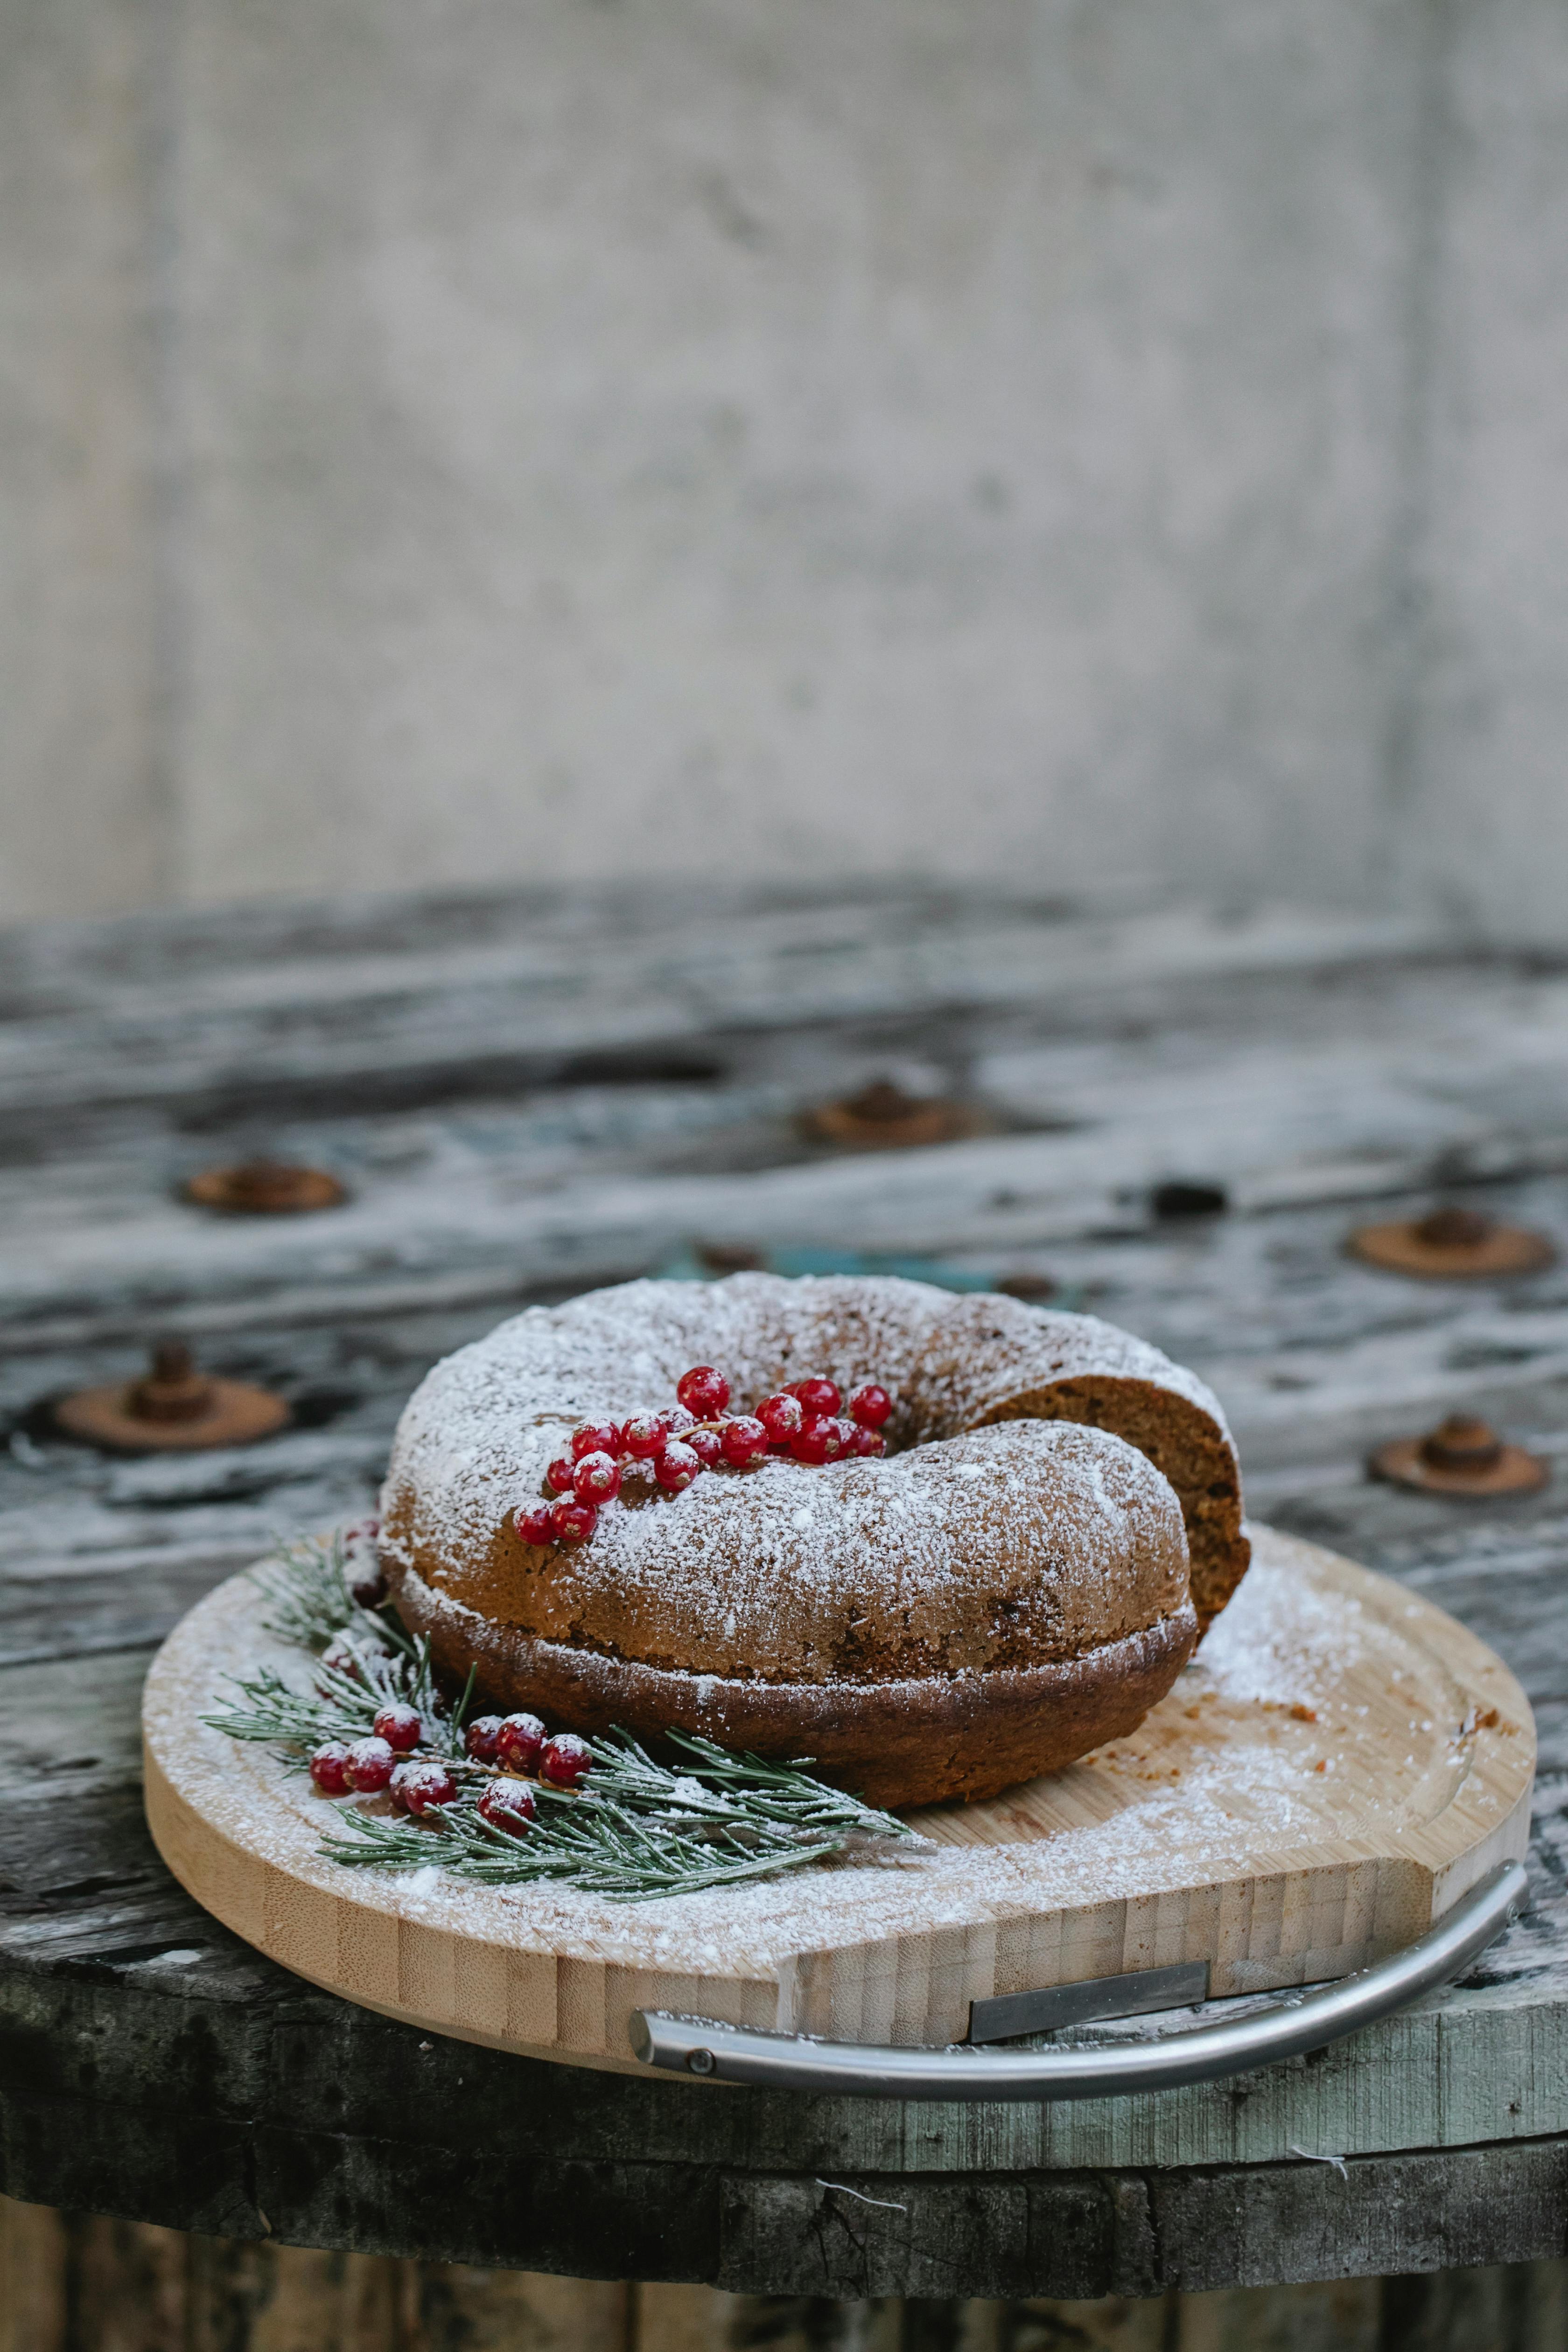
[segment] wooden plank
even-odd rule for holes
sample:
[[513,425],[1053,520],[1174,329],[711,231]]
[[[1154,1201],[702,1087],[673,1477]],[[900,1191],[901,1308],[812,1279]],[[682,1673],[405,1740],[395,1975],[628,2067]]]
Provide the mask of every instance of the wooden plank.
[[1357,2279],[1292,2287],[1286,2297],[1272,2288],[1239,2288],[1182,2295],[1177,2305],[1180,2352],[1258,2352],[1282,2341],[1294,2352],[1389,2352],[1384,2333],[1382,2282]]
[[[169,1141],[139,1165],[118,1154],[62,1165],[46,1198],[22,1168],[0,1190],[10,1242],[0,1262],[0,1297],[19,1320],[58,1317],[61,1296],[180,1294],[190,1306],[321,1282],[363,1299],[368,1276],[439,1261],[445,1279],[578,1284],[640,1272],[695,1236],[723,1246],[773,1244],[900,1251],[1010,1250],[1061,1242],[1089,1230],[1146,1231],[1148,1188],[1172,1172],[1222,1179],[1243,1214],[1388,1195],[1430,1183],[1550,1174],[1568,1165],[1560,1016],[1543,982],[1532,1028],[1500,988],[1463,1048],[1433,1068],[1372,1066],[1351,1006],[1343,1035],[1298,1047],[1194,1039],[1180,1088],[1151,1083],[1142,1049],[1114,1042],[988,1056],[978,1035],[963,1056],[970,1087],[1000,1124],[1029,1129],[895,1156],[806,1152],[791,1126],[796,1110],[876,1068],[865,1053],[823,1066],[820,1047],[777,1081],[723,1090],[685,1109],[686,1130],[705,1139],[695,1164],[678,1166],[666,1089],[622,1094],[600,1139],[551,1100],[473,1118],[344,1121],[342,1140],[273,1133],[268,1147],[331,1156],[357,1192],[347,1208],[310,1218],[213,1219],[173,1197],[171,1177],[205,1156]],[[641,1103],[649,1130],[639,1138],[632,1108]]]
[[1307,2181],[1262,2168],[1243,2175],[1161,2174],[1150,2178],[1151,2207],[1164,2264],[1163,2282],[1182,2289],[1267,2283],[1284,2271],[1297,2280],[1416,2273],[1497,2260],[1526,2262],[1561,2254],[1564,2195],[1568,2190],[1568,2145],[1559,2138],[1499,2150],[1468,2149],[1444,2156],[1416,2153],[1347,2161],[1342,2174],[1333,2165],[1316,2166]]
[[[1155,2171],[1146,2176],[1047,2176],[1030,2182],[1027,2222],[1014,2211],[1014,2183],[910,2181],[853,2174],[833,2186],[775,2178],[736,2185],[727,2204],[724,2284],[736,2291],[762,2279],[804,2293],[872,2294],[900,2279],[946,2277],[945,2293],[1025,2275],[1037,2294],[1145,2297],[1173,2287],[1185,2296],[1220,2279],[1239,2286],[1285,2275],[1297,2283],[1462,2268],[1484,2250],[1507,2262],[1558,2261],[1568,2159],[1562,2142],[1538,2142],[1495,2156],[1483,2150],[1357,2158],[1341,2173],[1332,2166]],[[1543,2317],[1549,2326],[1559,2289],[1554,2273],[1542,2282]],[[989,2231],[1000,2252],[979,2272],[974,2249]],[[1349,2297],[1351,2317],[1365,2316],[1366,2298]]]
[[169,2341],[168,2352],[401,2352],[409,2336],[405,2321],[410,2266],[379,2256],[280,2248],[195,2236],[186,2241],[183,2333]]
[[468,899],[461,914],[405,900],[368,910],[368,926],[346,908],[310,925],[306,952],[296,909],[226,910],[225,924],[177,916],[124,925],[40,926],[1,941],[9,1014],[0,1034],[0,1104],[16,1107],[259,1092],[269,1078],[344,1080],[403,1065],[420,1073],[479,1055],[494,1063],[498,1037],[521,1041],[506,1058],[525,1069],[609,1040],[618,1046],[704,1030],[935,1013],[959,1003],[1085,998],[1099,991],[1257,971],[1306,971],[1358,955],[1391,957],[1436,944],[1420,923],[1268,909],[1233,921],[1192,908],[1116,919],[1025,904],[892,893],[795,903],[702,900],[651,891],[629,900]]
[[[601,2282],[511,2271],[421,2264],[404,2268],[401,2346],[413,2352],[516,2352],[522,2346],[530,2352],[630,2352],[632,2289],[617,2282]],[[317,2352],[312,2340],[303,2336],[289,2352]],[[363,2352],[381,2352],[384,2340],[367,2336]],[[255,2352],[273,2352],[258,2345]]]
[[1495,2344],[1510,2352],[1560,2352],[1568,2298],[1568,2263],[1560,2259],[1292,2287],[1248,2287],[1089,2298],[828,2298],[812,2293],[746,2294],[686,2284],[616,2284],[201,2238],[178,2241],[142,2225],[70,2217],[0,2198],[0,2345],[5,2352],[102,2352],[123,2344],[137,2352],[1048,2352],[1068,2344],[1089,2352],[1252,2352],[1275,2344],[1300,2352],[1451,2352]]
[[63,2216],[47,2208],[0,2196],[0,2352],[67,2352],[72,2283],[68,2236]]
[[512,2352],[522,2342],[533,2352],[630,2352],[632,2291],[624,2284],[189,2235],[139,2222],[71,2215],[0,2197],[0,2346],[4,2352]]

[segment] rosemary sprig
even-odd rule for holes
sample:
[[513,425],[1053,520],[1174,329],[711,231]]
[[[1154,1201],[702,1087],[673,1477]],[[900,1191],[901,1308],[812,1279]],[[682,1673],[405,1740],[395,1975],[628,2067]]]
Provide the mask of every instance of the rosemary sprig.
[[353,1644],[358,1669],[354,1674],[318,1657],[310,1693],[298,1690],[272,1667],[263,1668],[254,1678],[228,1677],[240,1701],[201,1718],[206,1725],[239,1740],[268,1743],[281,1748],[303,1748],[333,1739],[354,1740],[371,1734],[376,1711],[390,1701],[402,1700],[416,1707],[431,1737],[427,1744],[448,1763],[465,1760],[459,1717],[445,1704],[431,1679],[427,1643],[418,1643],[411,1659],[378,1651],[363,1640]]
[[316,1744],[328,1739],[353,1739],[368,1731],[374,1708],[367,1693],[355,1694],[365,1705],[349,1710],[293,1690],[274,1669],[263,1668],[254,1678],[229,1678],[240,1702],[202,1717],[202,1722],[237,1740],[291,1748]]
[[517,1886],[558,1880],[617,1901],[644,1901],[701,1890],[829,1858],[843,1849],[844,1838],[799,1832],[739,1819],[722,1825],[664,1813],[641,1814],[588,1790],[555,1793],[541,1786],[534,1793],[544,1800],[538,1819],[521,1838],[494,1828],[480,1816],[450,1807],[427,1814],[420,1826],[346,1808],[339,1818],[349,1835],[327,1840],[321,1851],[338,1863],[411,1871],[437,1863],[460,1878],[494,1886]]
[[[588,1741],[593,1759],[588,1786],[570,1790],[533,1782],[536,1818],[521,1836],[494,1826],[462,1799],[413,1820],[342,1804],[321,1851],[343,1865],[413,1871],[437,1864],[462,1880],[500,1886],[560,1882],[622,1902],[681,1895],[850,1854],[889,1857],[926,1847],[902,1822],[809,1776],[806,1758],[783,1765],[729,1752],[696,1734],[668,1733],[677,1761],[663,1763],[626,1731]],[[269,1744],[288,1769],[300,1769],[308,1750],[329,1739],[353,1740],[370,1733],[376,1710],[389,1699],[404,1699],[419,1712],[426,1735],[423,1752],[440,1758],[461,1789],[476,1794],[494,1770],[468,1758],[463,1728],[472,1696],[474,1675],[454,1706],[435,1684],[427,1642],[411,1640],[386,1612],[360,1608],[348,1589],[341,1537],[285,1546],[259,1577],[269,1612],[263,1623],[279,1639],[315,1654],[310,1691],[298,1691],[272,1666],[232,1681],[236,1699],[202,1720],[237,1739]]]
[[254,1580],[268,1601],[268,1612],[261,1621],[265,1629],[284,1642],[316,1653],[324,1648],[339,1634],[373,1626],[386,1645],[411,1656],[414,1643],[389,1606],[367,1612],[354,1600],[347,1581],[348,1555],[341,1530],[327,1538],[309,1538],[279,1545],[271,1561],[254,1572]]
[[589,1741],[595,1758],[594,1793],[634,1806],[650,1807],[727,1827],[739,1819],[755,1827],[770,1822],[797,1834],[834,1838],[846,1834],[907,1839],[913,1835],[903,1822],[810,1777],[804,1769],[812,1759],[804,1757],[787,1764],[771,1764],[752,1754],[733,1755],[703,1738],[673,1729],[666,1735],[669,1744],[695,1759],[683,1770],[656,1762],[632,1736],[617,1729],[613,1741]]
[[854,1852],[886,1853],[897,1843],[913,1851],[926,1844],[897,1819],[811,1779],[796,1765],[771,1765],[753,1756],[732,1757],[710,1742],[680,1733],[670,1738],[696,1760],[685,1769],[658,1763],[627,1733],[588,1742],[594,1759],[589,1786],[572,1793],[538,1783],[532,1789],[540,1816],[521,1837],[494,1828],[480,1816],[446,1807],[416,1824],[346,1808],[339,1816],[344,1832],[322,1847],[337,1862],[412,1870],[437,1862],[458,1875],[497,1886],[560,1879],[616,1900],[645,1900],[691,1892]]

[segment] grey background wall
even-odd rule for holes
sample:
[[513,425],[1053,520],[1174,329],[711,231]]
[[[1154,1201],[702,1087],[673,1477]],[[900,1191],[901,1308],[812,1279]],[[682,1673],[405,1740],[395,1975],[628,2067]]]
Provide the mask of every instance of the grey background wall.
[[912,873],[1411,909],[1503,939],[1568,936],[1568,11],[1560,0],[0,0],[0,914],[627,870],[794,878]]

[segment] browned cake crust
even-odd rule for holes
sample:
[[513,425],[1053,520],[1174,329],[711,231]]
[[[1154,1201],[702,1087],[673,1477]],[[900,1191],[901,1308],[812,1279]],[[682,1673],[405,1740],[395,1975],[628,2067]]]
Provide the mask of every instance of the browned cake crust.
[[1148,1626],[1075,1657],[1025,1668],[878,1683],[785,1684],[693,1675],[528,1637],[515,1625],[471,1615],[406,1568],[398,1574],[398,1606],[409,1629],[428,1636],[437,1670],[461,1683],[474,1668],[477,1702],[502,1712],[525,1707],[593,1735],[623,1726],[651,1736],[675,1729],[700,1734],[731,1750],[810,1762],[822,1778],[851,1789],[873,1804],[908,1808],[950,1800],[975,1801],[1072,1761],[1093,1748],[1131,1731],[1170,1686],[1195,1644],[1197,1627],[1190,1604],[1183,1604]]
[[[640,1282],[521,1317],[433,1371],[401,1422],[383,1504],[384,1559],[400,1607],[455,1675],[473,1665],[491,1704],[553,1711],[583,1729],[615,1720],[645,1736],[704,1722],[724,1744],[818,1756],[835,1775],[903,1804],[982,1791],[1061,1763],[1129,1727],[1178,1673],[1196,1632],[1188,1590],[1188,1529],[1206,1542],[1205,1602],[1221,1606],[1244,1565],[1235,1462],[1217,1407],[1192,1377],[1108,1325],[891,1280],[796,1281],[745,1275],[714,1286]],[[698,1360],[721,1367],[740,1411],[805,1371],[824,1371],[845,1386],[879,1377],[895,1395],[892,1457],[812,1467],[773,1458],[752,1472],[711,1471],[675,1498],[634,1477],[581,1549],[523,1545],[510,1523],[576,1423],[667,1403],[680,1372]],[[995,1718],[993,1755],[973,1756],[975,1727]]]
[[953,1427],[976,1428],[1016,1417],[1058,1420],[1109,1429],[1132,1444],[1163,1471],[1181,1499],[1190,1551],[1192,1595],[1202,1633],[1226,1605],[1247,1570],[1251,1549],[1245,1534],[1239,1464],[1218,1405],[1200,1382],[1143,1343],[1093,1318],[1041,1311],[1000,1295],[988,1294],[954,1300],[931,1327],[914,1372],[919,1399],[911,1434],[916,1440]]

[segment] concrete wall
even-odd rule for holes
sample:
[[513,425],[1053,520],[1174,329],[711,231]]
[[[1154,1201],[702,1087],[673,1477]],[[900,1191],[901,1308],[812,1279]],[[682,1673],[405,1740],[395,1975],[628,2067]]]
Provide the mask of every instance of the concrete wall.
[[0,0],[0,909],[8,912],[557,874],[719,869],[732,878],[910,872],[1426,907],[1506,936],[1568,936],[1568,16],[1559,0]]

